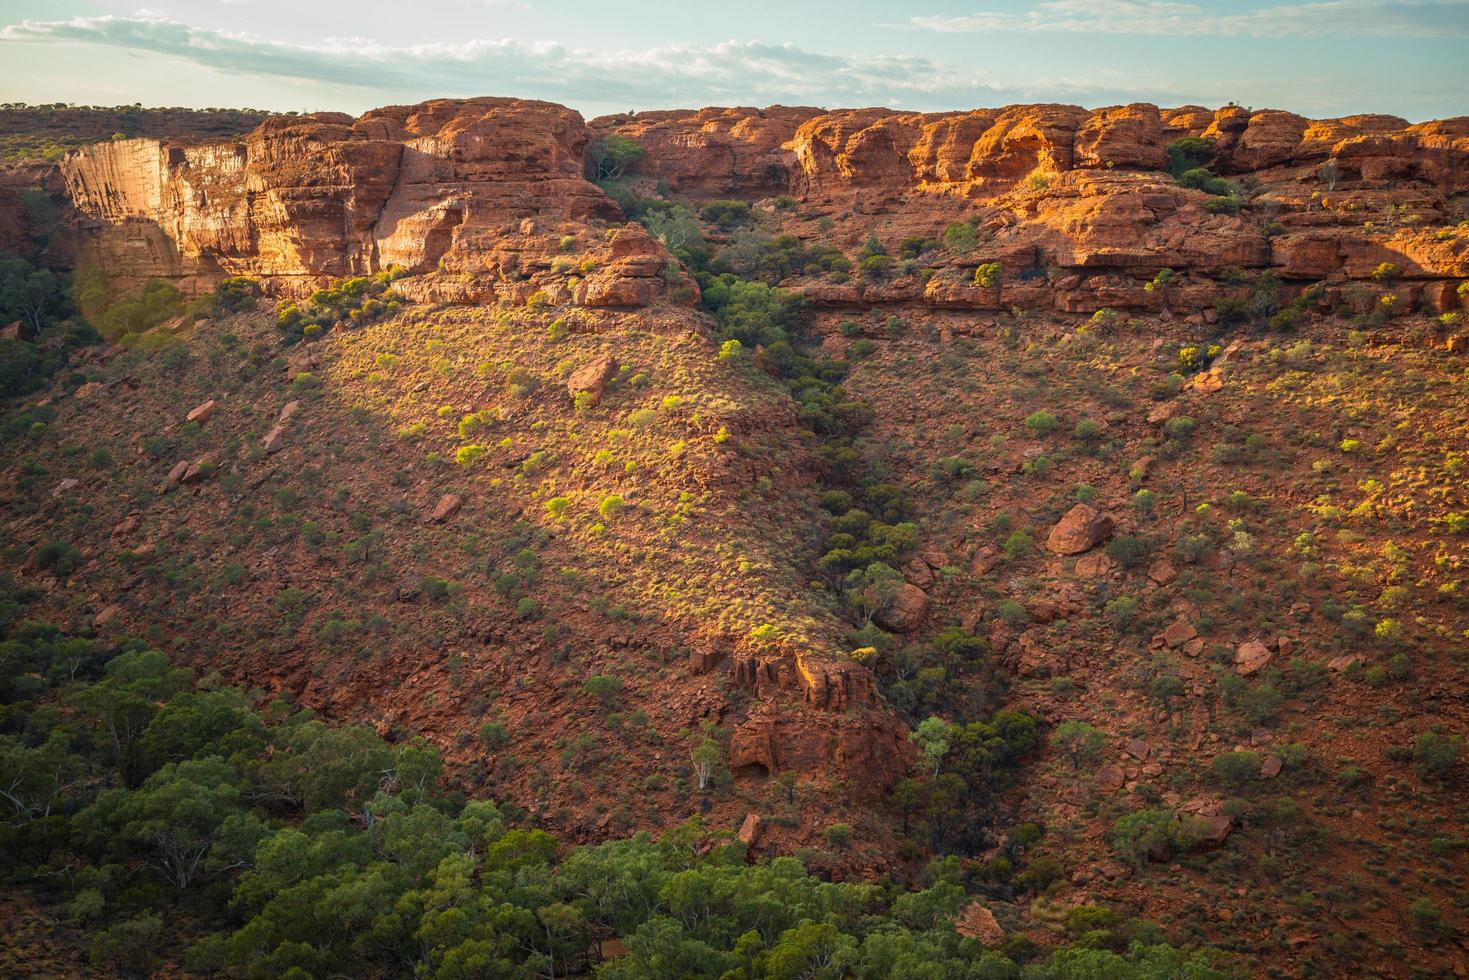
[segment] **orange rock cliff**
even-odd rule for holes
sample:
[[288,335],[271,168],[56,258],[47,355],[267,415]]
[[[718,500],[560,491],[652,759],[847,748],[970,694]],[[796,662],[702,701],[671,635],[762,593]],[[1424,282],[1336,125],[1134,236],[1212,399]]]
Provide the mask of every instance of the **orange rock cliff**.
[[[262,277],[283,293],[305,293],[326,280],[398,266],[412,275],[397,288],[413,298],[465,302],[521,301],[539,289],[590,307],[642,307],[662,296],[666,250],[642,236],[622,241],[613,256],[621,265],[571,287],[575,273],[550,269],[557,237],[590,221],[618,221],[619,209],[588,177],[588,143],[612,131],[636,138],[646,150],[635,177],[689,198],[794,196],[812,220],[802,235],[852,246],[878,230],[883,238],[937,234],[953,220],[970,219],[984,232],[981,247],[925,281],[794,285],[816,303],[914,303],[953,308],[1157,309],[1215,286],[1190,280],[1234,268],[1272,268],[1284,281],[1338,286],[1368,278],[1383,262],[1397,266],[1403,299],[1449,309],[1452,287],[1469,269],[1457,247],[1407,225],[1364,227],[1363,215],[1384,208],[1423,211],[1469,190],[1469,117],[1419,124],[1381,115],[1314,121],[1287,112],[1135,105],[1094,110],[1052,104],[933,114],[775,107],[652,112],[584,120],[572,110],[542,102],[486,98],[377,109],[356,119],[337,114],[271,118],[238,143],[126,139],[87,146],[66,154],[52,182],[72,210],[68,234],[51,246],[77,262],[102,261],[120,285],[157,275],[200,289],[226,274]],[[1213,141],[1215,173],[1244,182],[1255,203],[1250,217],[1207,209],[1208,193],[1179,186],[1165,171],[1168,144],[1189,135]],[[973,285],[974,265],[999,260],[1007,272],[998,291]],[[1182,276],[1167,293],[1142,287],[1164,267]]]

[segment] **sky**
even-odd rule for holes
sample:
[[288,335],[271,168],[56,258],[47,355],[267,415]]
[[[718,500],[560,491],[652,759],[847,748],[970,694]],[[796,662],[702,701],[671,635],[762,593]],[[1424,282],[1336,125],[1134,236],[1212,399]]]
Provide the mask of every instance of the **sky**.
[[1358,112],[1388,112],[1415,121],[1469,114],[1469,0],[839,0],[726,0],[720,3],[654,0],[158,0],[138,3],[76,0],[0,0],[0,101],[352,111],[437,97],[507,95],[561,102],[589,116],[631,110],[722,105],[878,106],[928,111],[996,106],[1020,102],[1062,102],[1094,107],[1133,102],[1282,108],[1320,119]]

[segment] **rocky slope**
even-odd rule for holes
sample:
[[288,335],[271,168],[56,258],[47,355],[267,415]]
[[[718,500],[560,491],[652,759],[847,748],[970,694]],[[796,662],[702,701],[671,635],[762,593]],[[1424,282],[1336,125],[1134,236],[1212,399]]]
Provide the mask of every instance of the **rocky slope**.
[[[722,827],[764,813],[761,847],[782,851],[819,842],[834,821],[857,828],[837,872],[874,874],[942,851],[933,804],[877,803],[904,774],[932,783],[907,729],[928,714],[968,721],[956,704],[1022,707],[1052,726],[1081,721],[1101,740],[1087,753],[1041,752],[963,857],[1007,924],[1044,940],[1065,905],[1124,901],[1192,937],[1247,946],[1266,966],[1316,976],[1363,964],[1400,977],[1403,948],[1429,973],[1462,964],[1462,949],[1405,912],[1420,895],[1462,926],[1462,807],[1410,747],[1427,731],[1464,735],[1463,611],[1464,310],[1469,302],[1469,117],[1415,125],[1379,115],[1316,122],[1278,111],[1038,106],[932,114],[777,107],[638,113],[589,121],[550,103],[479,99],[268,121],[240,141],[137,139],[87,145],[54,166],[0,175],[0,208],[39,183],[60,209],[46,255],[107,271],[115,292],[159,276],[193,293],[242,274],[282,299],[393,266],[406,307],[392,316],[290,348],[260,313],[205,320],[164,356],[110,349],[26,411],[4,456],[7,569],[46,591],[44,605],[79,631],[156,633],[227,673],[343,717],[435,739],[466,786],[512,797],[550,824],[587,838],[669,825],[689,812],[689,731],[715,723],[734,790],[706,802]],[[677,242],[655,238],[591,179],[590,147],[617,133],[645,152],[617,190],[691,209],[728,198],[751,205],[739,220],[697,222],[710,247],[735,255],[784,239],[847,261],[760,273],[804,297],[813,346],[851,366],[842,395],[871,405],[872,422],[850,451],[910,497],[920,538],[882,610],[883,648],[853,651],[853,625],[817,565],[835,523],[819,509],[829,444],[801,423],[790,393],[750,362],[722,358]],[[1199,815],[1207,849],[1136,868],[1113,853],[1114,822],[1140,810]],[[1187,137],[1203,139],[1216,186],[1186,186],[1167,169]],[[941,659],[936,637],[956,625],[984,638],[984,655]],[[515,749],[488,749],[474,735],[487,720],[507,726]],[[59,543],[77,549],[75,570],[60,576],[43,559]],[[1018,843],[1032,824],[1049,835],[1034,854]]]

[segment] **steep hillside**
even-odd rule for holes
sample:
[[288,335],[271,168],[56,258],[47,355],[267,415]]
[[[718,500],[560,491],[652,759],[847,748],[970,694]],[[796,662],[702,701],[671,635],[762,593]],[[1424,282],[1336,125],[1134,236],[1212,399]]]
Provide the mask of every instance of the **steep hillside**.
[[38,593],[29,614],[104,640],[139,635],[223,676],[400,740],[423,735],[443,754],[449,784],[524,807],[538,824],[582,842],[671,828],[692,814],[841,879],[913,878],[936,857],[1006,932],[1047,947],[1078,938],[1076,908],[1102,904],[1160,922],[1170,937],[1240,952],[1253,970],[1297,975],[1440,975],[1465,968],[1465,806],[1469,373],[1462,316],[1469,305],[1469,117],[1417,125],[1382,116],[1315,121],[1276,111],[1036,106],[937,114],[784,108],[645,113],[591,120],[549,103],[480,99],[266,121],[241,141],[130,139],[80,147],[53,166],[0,172],[0,191],[51,202],[44,254],[92,290],[76,302],[114,344],[84,348],[47,388],[6,408],[1,568]]

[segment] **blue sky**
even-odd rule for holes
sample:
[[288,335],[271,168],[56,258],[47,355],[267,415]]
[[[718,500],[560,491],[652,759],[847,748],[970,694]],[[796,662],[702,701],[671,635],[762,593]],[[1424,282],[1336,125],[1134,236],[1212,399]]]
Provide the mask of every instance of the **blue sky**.
[[351,111],[439,96],[512,95],[560,101],[585,113],[711,105],[885,106],[933,111],[1049,100],[1095,106],[1134,101],[1285,108],[1319,118],[1366,111],[1393,113],[1417,121],[1469,113],[1469,0],[954,0],[679,3],[656,0],[355,0],[150,0],[146,3],[0,0],[0,101],[252,107]]

